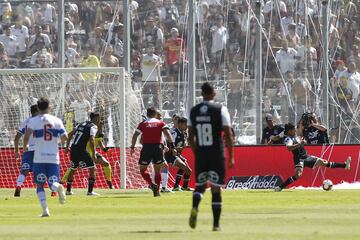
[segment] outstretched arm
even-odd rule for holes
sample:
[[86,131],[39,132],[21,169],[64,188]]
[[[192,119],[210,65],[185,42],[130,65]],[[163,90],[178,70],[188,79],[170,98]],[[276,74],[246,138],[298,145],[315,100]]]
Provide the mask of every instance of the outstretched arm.
[[27,128],[25,134],[24,133],[23,144],[23,151],[27,151],[27,145],[28,145],[31,134],[33,134],[34,130],[33,132],[33,129],[29,128]]
[[137,139],[140,134],[138,131],[135,131],[132,137],[130,154],[132,156],[135,151],[135,146]]
[[234,164],[233,149],[233,136],[232,132],[231,127],[227,126],[224,126],[223,128],[225,135],[226,142],[229,156],[229,167],[232,168]]
[[18,131],[14,139],[14,146],[15,158],[18,158],[19,156],[19,145],[18,147],[20,139],[22,136],[23,135],[19,132]]
[[193,130],[192,126],[188,126],[188,130],[189,136],[188,141],[189,145],[195,154],[196,137],[196,136],[194,132],[194,128]]

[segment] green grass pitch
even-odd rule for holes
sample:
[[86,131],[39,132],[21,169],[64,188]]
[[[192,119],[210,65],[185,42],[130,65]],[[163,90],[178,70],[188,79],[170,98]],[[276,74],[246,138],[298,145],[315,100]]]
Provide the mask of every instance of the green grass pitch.
[[172,239],[190,240],[194,239],[219,240],[223,239],[268,240],[321,240],[337,240],[360,239],[360,190],[338,190],[327,192],[320,190],[289,190],[279,193],[268,191],[223,191],[223,197],[222,232],[211,232],[212,216],[210,203],[211,197],[210,191],[206,193],[200,207],[197,229],[193,230],[189,228],[188,223],[191,201],[191,193],[185,192],[170,194],[164,194],[159,198],[153,198],[151,192],[146,190],[139,191],[99,190],[101,196],[95,197],[87,197],[84,190],[75,189],[76,195],[69,196],[65,205],[60,205],[57,198],[47,198],[51,214],[51,218],[43,218],[37,217],[41,212],[34,189],[22,190],[22,198],[13,198],[13,189],[0,189],[0,240],[22,239],[27,240],[63,239],[68,240],[109,239]]

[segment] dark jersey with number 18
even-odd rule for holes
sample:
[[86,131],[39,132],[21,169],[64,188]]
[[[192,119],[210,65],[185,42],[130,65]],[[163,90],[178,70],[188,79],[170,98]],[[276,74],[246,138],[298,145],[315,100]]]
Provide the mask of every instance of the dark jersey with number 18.
[[210,150],[210,152],[224,152],[224,145],[223,140],[221,136],[223,129],[223,122],[222,111],[223,107],[221,105],[211,102],[207,102],[205,101],[192,108],[190,115],[190,124],[195,132],[196,138],[196,151],[201,152],[206,152]]
[[71,146],[71,150],[75,149],[80,150],[86,150],[86,147],[91,135],[93,135],[95,131],[95,133],[96,135],[97,127],[94,123],[90,121],[85,121],[87,122],[80,123],[76,128],[73,139],[73,142]]

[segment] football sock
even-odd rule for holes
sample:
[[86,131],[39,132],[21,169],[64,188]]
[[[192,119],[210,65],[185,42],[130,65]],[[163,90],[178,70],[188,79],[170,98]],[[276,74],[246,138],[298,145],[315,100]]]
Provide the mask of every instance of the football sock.
[[41,205],[41,206],[44,212],[45,210],[46,212],[47,206],[46,199],[46,195],[44,189],[44,187],[43,186],[39,187],[38,185],[37,190],[37,196]]
[[150,185],[154,184],[153,183],[153,182],[150,175],[147,170],[147,169],[143,170],[140,171],[141,175],[146,182]]
[[61,183],[65,183],[68,179],[68,177],[70,173],[71,169],[69,168],[68,168],[63,176],[61,180]]
[[95,178],[89,178],[88,187],[88,191],[89,193],[93,192],[94,185],[95,181]]
[[111,168],[110,163],[108,166],[104,166],[104,171],[106,178],[107,181],[111,181],[112,179],[111,172]]
[[155,182],[158,187],[160,187],[161,179],[161,173],[159,172],[160,173],[155,173]]
[[18,176],[17,181],[17,186],[20,187],[22,186],[25,179],[25,175],[22,173]]
[[338,163],[332,162],[328,162],[326,166],[326,167],[331,168],[345,168],[346,166],[346,164],[344,163]]
[[57,182],[55,182],[51,184],[50,188],[52,192],[56,192],[60,184]]
[[203,196],[203,195],[205,188],[203,187],[204,188],[198,187],[196,187],[195,191],[193,193],[193,200],[192,204],[193,208],[198,209],[198,207]]
[[179,169],[176,175],[176,179],[175,181],[174,188],[180,187],[179,186],[180,182],[182,178],[184,171],[185,170]]
[[217,193],[212,193],[212,203],[213,221],[213,226],[218,227],[219,225],[220,216],[222,207],[222,202],[221,193],[219,192],[215,192]]
[[188,184],[190,179],[190,175],[186,174],[184,176],[184,182],[183,186],[184,188],[188,188]]
[[286,188],[286,187],[292,183],[297,180],[295,176],[291,176],[293,177],[289,177],[280,187],[282,189]]
[[68,180],[67,183],[67,192],[71,192],[72,185],[73,181],[72,180]]
[[161,182],[161,186],[164,188],[166,188],[168,184],[168,168],[163,168],[161,174],[162,181]]

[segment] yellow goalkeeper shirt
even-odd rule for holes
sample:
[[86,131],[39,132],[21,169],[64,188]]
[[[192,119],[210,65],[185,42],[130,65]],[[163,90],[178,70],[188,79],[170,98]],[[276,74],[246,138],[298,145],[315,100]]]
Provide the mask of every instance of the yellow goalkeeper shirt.
[[[95,137],[94,141],[95,149],[99,146],[103,139],[103,137],[102,137],[96,136],[98,137]],[[91,155],[91,151],[90,142],[88,142],[86,148],[86,149]]]

